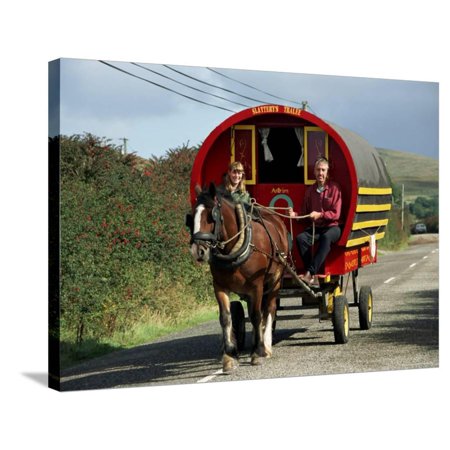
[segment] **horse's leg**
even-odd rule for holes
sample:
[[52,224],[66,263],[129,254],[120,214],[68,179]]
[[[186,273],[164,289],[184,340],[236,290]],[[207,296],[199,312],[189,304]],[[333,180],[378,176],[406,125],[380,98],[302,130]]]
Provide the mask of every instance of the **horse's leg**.
[[229,293],[220,288],[216,285],[214,286],[215,295],[219,306],[219,318],[222,329],[223,337],[223,355],[222,359],[223,367],[223,372],[226,373],[231,371],[237,367],[237,360],[238,354],[236,342],[232,327],[232,321],[230,309],[230,304]]
[[278,293],[278,288],[269,294],[267,298],[267,302],[264,308],[263,317],[263,340],[265,352],[268,357],[272,357],[272,346],[273,324],[275,319],[276,311],[276,301]]
[[251,296],[249,304],[249,314],[253,329],[253,347],[251,357],[251,365],[257,365],[261,364],[260,358],[267,356],[264,349],[263,330],[262,311],[261,313],[262,297],[263,287],[261,282],[255,289]]

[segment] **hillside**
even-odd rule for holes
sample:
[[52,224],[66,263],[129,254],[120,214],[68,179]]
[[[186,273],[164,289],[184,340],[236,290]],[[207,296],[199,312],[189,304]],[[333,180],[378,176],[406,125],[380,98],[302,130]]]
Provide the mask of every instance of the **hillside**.
[[405,188],[405,200],[409,202],[413,201],[418,196],[437,196],[439,191],[439,164],[438,160],[412,153],[378,148],[377,149],[384,161],[393,182],[399,185],[404,184]]

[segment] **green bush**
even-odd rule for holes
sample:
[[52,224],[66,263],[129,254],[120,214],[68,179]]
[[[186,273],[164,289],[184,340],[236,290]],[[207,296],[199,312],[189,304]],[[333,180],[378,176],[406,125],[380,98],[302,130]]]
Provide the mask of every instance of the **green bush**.
[[61,253],[60,286],[61,336],[79,343],[88,338],[100,339],[128,329],[148,315],[157,314],[175,322],[189,311],[211,300],[211,279],[204,274],[206,269],[193,264],[189,252],[189,234],[184,225],[184,215],[189,208],[188,190],[191,167],[198,149],[185,146],[170,151],[163,157],[144,160],[133,154],[124,155],[106,140],[87,134],[60,138],[61,161],[60,200]]
[[434,216],[424,218],[424,222],[427,227],[427,231],[430,233],[439,233],[439,216],[437,215],[432,215]]
[[439,208],[439,201],[438,197],[426,197],[420,196],[415,199],[415,201],[409,205],[409,207],[411,214],[415,215],[417,219],[424,219],[428,217],[438,216]]
[[384,239],[379,241],[379,248],[384,249],[397,250],[406,246],[407,246],[410,233],[410,217],[406,210],[404,211],[403,226],[402,228],[401,209],[394,207],[390,212],[388,225],[387,225]]

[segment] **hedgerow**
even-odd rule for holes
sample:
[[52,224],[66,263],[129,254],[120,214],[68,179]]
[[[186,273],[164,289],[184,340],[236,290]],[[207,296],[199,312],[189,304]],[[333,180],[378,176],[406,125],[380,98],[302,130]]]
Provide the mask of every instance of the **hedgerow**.
[[145,160],[133,154],[123,155],[120,148],[113,145],[107,140],[89,134],[60,137],[61,166],[60,185],[60,316],[61,336],[79,343],[88,338],[99,339],[127,329],[152,314],[163,316],[174,322],[187,311],[212,300],[210,277],[205,276],[207,269],[194,265],[189,252],[189,234],[184,225],[184,215],[189,210],[188,189],[191,168],[198,148],[185,145],[167,152],[164,157]]

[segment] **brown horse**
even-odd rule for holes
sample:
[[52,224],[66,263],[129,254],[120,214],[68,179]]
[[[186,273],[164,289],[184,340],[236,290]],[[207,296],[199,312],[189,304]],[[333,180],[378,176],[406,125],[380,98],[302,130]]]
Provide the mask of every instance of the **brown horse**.
[[269,211],[259,212],[259,220],[248,220],[248,213],[241,207],[240,219],[244,216],[244,224],[240,223],[238,206],[219,195],[213,183],[208,190],[196,189],[197,199],[191,217],[191,253],[196,262],[209,262],[213,281],[214,291],[219,307],[220,319],[223,335],[223,372],[229,372],[237,366],[238,348],[231,311],[230,292],[234,292],[246,300],[250,319],[253,326],[253,344],[250,363],[254,365],[260,364],[262,357],[269,357],[272,353],[272,327],[275,319],[277,295],[281,285],[284,269],[278,257],[279,253],[288,254],[288,237],[286,228],[282,219]]

